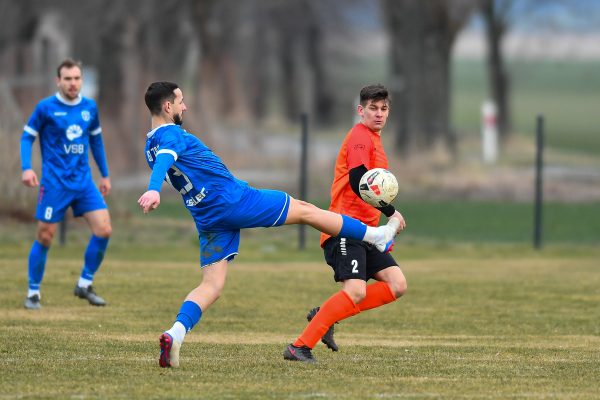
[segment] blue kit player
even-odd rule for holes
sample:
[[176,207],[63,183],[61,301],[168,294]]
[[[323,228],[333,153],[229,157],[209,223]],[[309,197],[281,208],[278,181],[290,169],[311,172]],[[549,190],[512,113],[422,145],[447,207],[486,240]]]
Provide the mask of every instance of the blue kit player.
[[[22,182],[27,187],[40,186],[36,214],[38,222],[36,237],[29,255],[29,290],[24,305],[26,309],[39,309],[41,297],[40,288],[44,273],[47,255],[57,228],[57,223],[63,219],[68,208],[72,206],[74,217],[83,216],[91,229],[92,235],[84,255],[84,262],[80,278],[74,289],[75,296],[88,301],[91,305],[103,306],[107,303],[96,294],[92,286],[93,279],[103,259],[111,233],[110,217],[103,196],[109,194],[111,187],[96,103],[92,100],[81,96],[82,70],[80,63],[67,59],[58,66],[56,79],[58,93],[39,102],[24,129],[21,142]],[[39,137],[42,163],[42,175],[41,184],[31,165],[32,143]],[[101,174],[99,189],[93,183],[88,157],[89,148]]]
[[145,95],[145,101],[150,111],[152,130],[148,133],[145,150],[148,163],[152,170],[148,190],[137,200],[145,214],[159,207],[161,183],[165,180],[182,195],[183,201],[195,222],[200,242],[200,262],[203,269],[203,278],[199,286],[190,292],[183,303],[172,327],[159,337],[160,349],[159,366],[164,367],[178,367],[180,348],[185,336],[199,321],[203,313],[219,298],[226,280],[228,264],[238,253],[241,228],[273,227],[289,224],[306,224],[333,236],[341,235],[370,243],[383,252],[388,251],[399,228],[401,220],[391,217],[386,226],[370,227],[355,219],[329,211],[323,210],[309,203],[295,199],[281,191],[257,189],[234,177],[220,159],[198,138],[182,129],[183,114],[186,110],[181,89],[176,84],[169,82],[155,82],[149,86]]

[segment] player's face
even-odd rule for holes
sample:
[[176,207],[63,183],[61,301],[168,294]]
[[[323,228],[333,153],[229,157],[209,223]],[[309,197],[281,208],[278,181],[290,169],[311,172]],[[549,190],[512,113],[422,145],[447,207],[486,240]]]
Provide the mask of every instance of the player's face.
[[171,114],[173,121],[176,125],[182,125],[183,121],[183,114],[187,109],[187,108],[183,100],[183,95],[181,90],[178,88],[174,90],[175,98],[171,106]]
[[358,105],[358,112],[361,117],[361,123],[368,127],[371,130],[375,132],[380,132],[385,125],[389,114],[389,103],[385,100],[376,100],[378,101],[368,100],[366,106]]
[[80,92],[82,83],[82,74],[80,68],[76,66],[70,68],[64,67],[60,70],[60,77],[57,77],[56,80],[57,86],[61,95],[65,98],[69,100],[73,100],[77,98]]

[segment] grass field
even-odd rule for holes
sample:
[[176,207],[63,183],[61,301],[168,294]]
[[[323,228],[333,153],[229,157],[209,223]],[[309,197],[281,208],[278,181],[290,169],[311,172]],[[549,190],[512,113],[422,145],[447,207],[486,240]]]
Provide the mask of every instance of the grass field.
[[360,315],[336,326],[340,353],[330,353],[320,343],[314,352],[319,361],[314,367],[282,360],[283,345],[295,338],[304,327],[306,311],[323,300],[336,289],[328,269],[320,263],[233,263],[228,284],[220,301],[205,314],[199,326],[189,334],[182,351],[182,368],[166,371],[157,367],[157,336],[170,324],[185,294],[201,277],[196,262],[123,261],[109,256],[95,283],[110,303],[106,308],[92,308],[70,294],[79,271],[78,249],[76,245],[49,260],[43,295],[44,310],[32,313],[21,308],[27,275],[21,259],[1,257],[0,266],[0,316],[2,381],[0,398],[147,398],[194,398],[213,399],[236,398],[372,398],[530,398],[597,399],[600,368],[600,328],[598,250],[588,257],[552,256],[477,257],[444,259],[443,253],[425,260],[408,260],[401,263],[409,282],[409,292],[401,301]]
[[[71,295],[79,273],[88,230],[80,223],[72,223],[66,247],[55,246],[50,252],[43,289],[42,312],[30,312],[21,308],[27,282],[26,259],[34,226],[3,222],[0,237],[0,332],[5,339],[0,344],[0,398],[148,399],[152,398],[255,399],[339,398],[362,399],[398,398],[533,399],[597,399],[600,371],[600,288],[597,205],[591,204],[576,209],[556,204],[549,214],[562,213],[565,221],[540,252],[532,249],[526,223],[517,222],[529,218],[527,205],[494,204],[418,203],[406,204],[413,225],[399,241],[394,253],[408,278],[409,292],[400,301],[342,322],[335,328],[340,353],[330,353],[320,343],[314,352],[319,361],[315,366],[286,362],[281,357],[284,346],[304,329],[306,312],[337,290],[328,267],[322,264],[314,232],[309,230],[307,251],[298,252],[296,227],[244,231],[240,256],[232,265],[224,295],[204,316],[200,324],[188,336],[182,351],[182,368],[168,371],[157,367],[158,335],[170,326],[184,297],[201,279],[194,228],[179,204],[165,201],[159,213],[148,217],[125,213],[115,219],[115,234],[95,285],[110,304],[104,308],[94,308]],[[456,231],[456,220],[470,221],[465,229]]]
[[[544,115],[546,122],[547,147],[585,154],[597,154],[600,150],[600,138],[598,131],[600,116],[596,110],[600,104],[597,94],[600,89],[600,71],[597,67],[597,62],[555,61],[507,61],[512,103],[510,107],[515,133],[533,137],[535,130],[535,119],[538,114]],[[487,80],[484,61],[456,60],[453,65],[453,120],[456,127],[463,134],[473,133],[480,134],[480,110],[482,102],[487,96]]]

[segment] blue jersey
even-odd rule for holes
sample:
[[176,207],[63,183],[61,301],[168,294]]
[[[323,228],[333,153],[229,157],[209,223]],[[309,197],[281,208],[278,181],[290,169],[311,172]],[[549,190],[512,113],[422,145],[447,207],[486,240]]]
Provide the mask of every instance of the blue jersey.
[[[73,101],[66,101],[58,93],[39,102],[24,129],[24,136],[31,135],[34,139],[39,136],[42,159],[42,186],[63,187],[72,190],[79,190],[87,186],[92,177],[88,158],[88,150],[90,146],[90,137],[94,137],[103,160],[99,164],[102,176],[108,176],[100,134],[101,130],[97,108],[94,101],[81,96]],[[95,150],[94,155],[98,163],[97,152]]]
[[157,154],[170,153],[176,161],[168,170],[165,179],[176,190],[181,194],[186,207],[198,218],[201,225],[205,227],[209,227],[233,210],[232,204],[237,204],[249,188],[248,184],[234,177],[218,156],[213,153],[203,142],[177,125],[173,124],[166,124],[148,132],[145,150],[148,165],[153,168]]

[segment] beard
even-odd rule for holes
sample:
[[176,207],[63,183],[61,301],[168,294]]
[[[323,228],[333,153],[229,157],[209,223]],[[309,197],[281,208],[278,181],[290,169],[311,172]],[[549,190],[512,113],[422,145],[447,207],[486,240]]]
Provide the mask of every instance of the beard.
[[175,125],[181,126],[183,123],[182,115],[177,114],[173,117],[173,121]]

